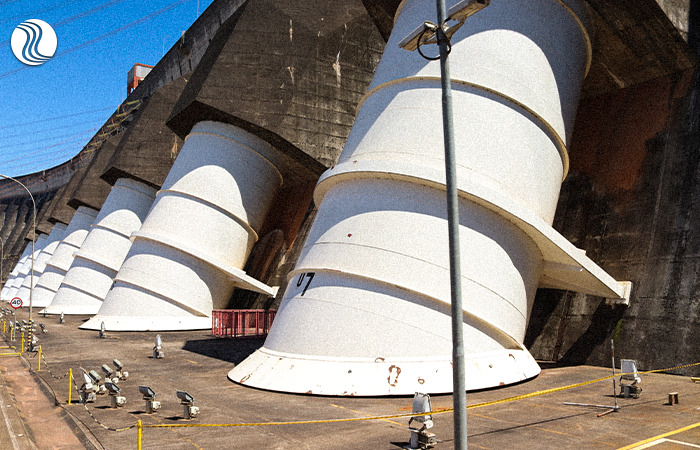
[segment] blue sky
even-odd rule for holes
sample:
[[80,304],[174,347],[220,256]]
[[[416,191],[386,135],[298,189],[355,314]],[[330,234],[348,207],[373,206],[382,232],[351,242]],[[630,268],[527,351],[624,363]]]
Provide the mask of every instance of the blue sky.
[[[16,177],[59,165],[78,153],[126,97],[127,73],[135,63],[155,65],[181,35],[213,0],[0,0],[0,174]],[[57,35],[58,47],[53,58],[39,66],[26,66],[14,57],[9,40],[16,26],[28,19],[39,19],[51,24]]]

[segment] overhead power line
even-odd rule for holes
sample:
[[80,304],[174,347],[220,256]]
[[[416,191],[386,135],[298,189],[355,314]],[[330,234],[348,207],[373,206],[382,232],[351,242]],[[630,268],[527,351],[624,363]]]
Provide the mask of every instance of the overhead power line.
[[[75,21],[93,14],[102,10],[109,7],[122,2],[126,0],[111,0],[107,2],[96,6],[88,10],[79,13],[55,23],[51,24],[52,28],[56,29],[62,26]],[[10,45],[10,39],[0,42],[0,48]]]
[[[20,140],[14,138],[26,138],[31,140],[26,142],[39,142],[46,139],[57,138],[63,137],[65,135],[50,135],[54,132],[59,131],[75,130],[77,128],[84,129],[86,124],[91,125],[102,123],[106,118],[103,117],[102,117],[81,121],[72,121],[69,123],[57,124],[56,126],[48,127],[43,127],[9,135],[5,135],[0,132],[0,148],[4,148],[16,145],[22,145],[23,142],[16,142]],[[39,136],[47,136],[47,138],[38,139]]]
[[[11,159],[5,159],[2,161],[4,165],[5,164],[12,162],[24,160],[29,156],[36,156],[36,155],[63,145],[75,142],[84,142],[90,134],[99,129],[99,127],[95,127],[95,128],[88,130],[82,132],[77,134],[74,134],[61,141],[57,143],[42,147],[38,149],[25,153],[24,152]],[[33,161],[34,163],[37,161]]]
[[[87,0],[69,0],[59,4],[52,5],[12,16],[6,17],[0,19],[0,24],[3,24],[13,22],[18,22],[25,19],[29,17],[36,17],[55,10],[60,9],[71,4],[76,3],[83,2]],[[4,3],[0,3],[1,6]]]
[[87,16],[91,15],[104,9],[122,2],[126,0],[111,0],[111,1],[98,5],[86,11],[77,14],[68,18],[62,20],[52,25],[54,28],[58,28],[64,25],[75,21]]
[[21,127],[46,122],[51,122],[55,121],[74,117],[87,114],[109,110],[114,110],[120,105],[114,105],[116,106],[111,106],[89,110],[67,115],[63,115],[51,117],[34,121],[28,122],[22,122],[12,123],[0,126],[0,130],[10,128]]
[[[36,147],[36,144],[48,141],[54,141],[65,138],[70,139],[78,136],[82,136],[96,130],[100,128],[99,126],[90,129],[84,130],[77,132],[74,131],[66,134],[58,135],[54,135],[47,137],[39,139],[31,139],[27,141],[13,143],[4,145],[0,145],[0,150],[7,149],[17,149],[21,147],[30,145]],[[62,141],[58,144],[65,142],[66,141]]]
[[[194,1],[192,0],[181,0],[135,21],[97,37],[59,53],[54,56],[53,58],[60,57],[94,44],[111,36],[127,30],[131,28],[166,12],[182,4]],[[1,78],[4,75],[0,75]]]
[[[57,153],[51,157],[48,157],[45,162],[64,162],[67,158],[77,156],[80,152],[80,150],[73,147],[66,150],[61,153]],[[3,172],[9,172],[16,171],[28,166],[32,166],[36,163],[33,161],[28,161],[20,164],[2,164],[0,167],[3,167]]]
[[[167,12],[172,9],[183,4],[190,2],[194,0],[180,0],[137,20],[118,28],[78,45],[68,49],[53,56],[52,59],[56,59],[81,49],[87,47],[112,36],[132,28],[144,22],[152,19]],[[23,65],[22,67],[0,74],[0,78],[3,78],[29,68],[32,66]]]

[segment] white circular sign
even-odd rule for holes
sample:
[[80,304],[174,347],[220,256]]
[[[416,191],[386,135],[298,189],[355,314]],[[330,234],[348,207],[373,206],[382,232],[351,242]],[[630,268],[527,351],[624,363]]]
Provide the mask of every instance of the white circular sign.
[[39,19],[30,19],[17,26],[13,32],[11,38],[11,47],[14,54],[18,60],[27,65],[37,66],[42,64],[49,60],[54,54],[57,48],[57,37],[55,32],[49,24]]
[[22,307],[23,303],[22,299],[18,297],[14,297],[10,302],[10,306],[15,309]]

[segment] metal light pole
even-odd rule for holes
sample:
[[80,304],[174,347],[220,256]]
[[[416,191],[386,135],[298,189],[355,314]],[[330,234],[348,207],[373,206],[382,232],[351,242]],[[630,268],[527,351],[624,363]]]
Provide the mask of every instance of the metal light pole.
[[32,231],[33,235],[31,244],[32,244],[31,260],[30,277],[30,285],[29,308],[29,322],[32,323],[32,311],[33,290],[34,284],[33,280],[34,274],[34,255],[35,247],[36,225],[36,204],[33,196],[27,187],[22,183],[16,179],[6,175],[0,174],[0,177],[11,180],[17,183],[25,189],[33,203],[32,226]]
[[[489,5],[490,0],[461,0],[451,7],[449,17],[444,0],[436,0],[438,25],[426,22],[411,34],[399,42],[399,46],[410,51],[417,50],[425,58],[431,60],[440,60],[442,101],[443,129],[445,151],[446,184],[451,294],[451,318],[453,349],[452,353],[453,361],[454,440],[456,449],[467,449],[467,428],[465,362],[463,330],[463,316],[461,278],[461,263],[459,229],[459,202],[458,198],[452,104],[451,81],[449,65],[447,58],[451,50],[450,38],[464,23],[467,18]],[[439,58],[427,57],[420,49],[421,45],[435,43],[439,45]],[[450,19],[458,22],[450,28],[445,24]]]
[[454,418],[454,440],[456,449],[467,449],[467,431],[466,388],[463,331],[463,319],[461,277],[461,263],[459,229],[459,210],[456,169],[452,103],[451,82],[448,58],[449,48],[449,41],[443,30],[442,24],[447,20],[446,8],[444,0],[437,0],[438,27],[436,31],[440,53],[443,125],[445,151],[446,187],[449,239],[451,296],[451,306],[453,353],[453,396]]

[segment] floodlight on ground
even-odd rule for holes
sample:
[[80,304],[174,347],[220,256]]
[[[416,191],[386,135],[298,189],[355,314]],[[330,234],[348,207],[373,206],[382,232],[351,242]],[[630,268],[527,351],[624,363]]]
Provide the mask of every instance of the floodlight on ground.
[[82,403],[94,402],[96,398],[95,387],[92,378],[85,369],[81,368],[83,378],[84,382],[79,389],[79,393],[81,398]]
[[45,325],[40,323],[39,325],[40,329],[41,327],[42,333],[47,333],[47,329],[46,329]]
[[83,385],[89,388],[92,388],[92,385],[93,381],[91,377],[88,373],[88,372],[81,368],[84,381],[84,383]]
[[95,370],[91,370],[87,373],[92,380],[97,394],[105,394],[106,392],[106,388],[102,382],[102,377]]
[[88,373],[89,377],[95,382],[93,383],[97,383],[101,382],[102,378],[101,375],[94,370],[90,370]]
[[38,347],[38,337],[34,334],[31,331],[28,340],[29,351],[35,351]]
[[160,409],[161,405],[160,401],[155,401],[156,394],[151,388],[147,386],[141,385],[139,387],[139,391],[143,396],[143,398],[146,402],[146,413],[151,414]]
[[129,374],[128,371],[124,371],[123,368],[123,364],[117,359],[113,359],[113,364],[116,368],[116,371],[115,376],[119,378],[121,380],[125,380],[127,379]]
[[105,378],[110,381],[116,384],[119,380],[119,376],[115,376],[114,370],[107,365],[108,364],[104,364],[100,367],[105,374]]
[[103,371],[107,377],[112,377],[112,375],[114,372],[107,364],[103,364],[101,367]]
[[106,380],[105,384],[106,388],[108,391],[110,395],[119,395],[121,391],[121,388],[116,384]]
[[139,391],[143,396],[144,400],[153,399],[155,398],[156,394],[151,388],[147,386],[143,385],[139,386]]
[[111,407],[114,408],[120,407],[124,405],[127,399],[123,396],[120,396],[121,388],[117,385],[107,380],[105,383],[106,388],[109,392],[111,399]]
[[435,445],[437,441],[434,434],[426,431],[434,426],[432,415],[425,414],[432,411],[429,394],[415,392],[412,407],[412,413],[419,414],[410,418],[408,426],[411,433],[410,440],[410,449],[426,448]]
[[191,395],[184,391],[180,391],[176,391],[176,395],[181,402],[181,405],[183,405],[183,417],[186,419],[191,419],[197,417],[199,413],[199,408],[196,406],[194,406],[194,399]]
[[164,354],[162,350],[162,341],[160,335],[156,335],[155,341],[155,345],[153,349],[153,358],[155,359],[159,359],[164,357]]
[[184,391],[176,391],[176,396],[180,399],[182,404],[186,404],[191,405],[194,403],[194,399],[191,395]]

